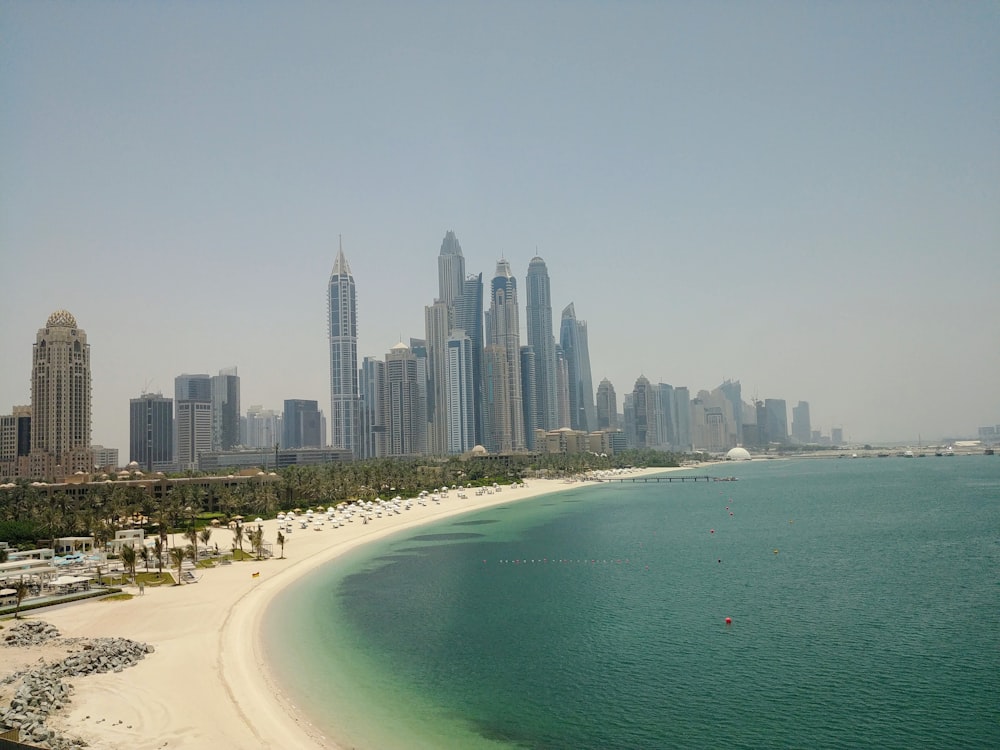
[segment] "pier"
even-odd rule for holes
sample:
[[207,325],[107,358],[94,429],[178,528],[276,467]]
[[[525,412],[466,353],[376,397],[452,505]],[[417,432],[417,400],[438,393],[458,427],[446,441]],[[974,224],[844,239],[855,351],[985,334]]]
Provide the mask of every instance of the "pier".
[[623,477],[605,478],[598,481],[615,482],[628,482],[635,483],[640,482],[644,483],[651,482],[657,483],[664,482],[684,482],[691,481],[695,482],[702,481],[708,482],[713,481],[735,481],[735,478],[710,477],[706,475],[700,476],[670,476],[648,477]]

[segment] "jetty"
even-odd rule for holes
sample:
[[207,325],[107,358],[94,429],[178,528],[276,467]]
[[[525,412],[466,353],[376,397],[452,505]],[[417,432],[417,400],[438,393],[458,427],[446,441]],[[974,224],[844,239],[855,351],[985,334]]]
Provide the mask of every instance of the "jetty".
[[695,482],[702,481],[708,482],[715,481],[736,481],[736,477],[713,477],[705,475],[697,476],[673,476],[631,477],[624,477],[604,478],[598,481],[616,482],[647,483],[652,482],[657,483],[666,482],[670,483],[691,481]]

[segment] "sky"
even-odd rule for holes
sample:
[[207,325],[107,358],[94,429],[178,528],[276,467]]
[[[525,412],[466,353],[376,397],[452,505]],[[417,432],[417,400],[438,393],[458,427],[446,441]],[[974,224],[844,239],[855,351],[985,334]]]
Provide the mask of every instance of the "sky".
[[93,442],[128,452],[128,400],[147,390],[172,396],[174,376],[238,366],[243,411],[253,403],[280,410],[284,398],[313,398],[330,411],[325,287],[341,240],[359,295],[359,356],[383,356],[397,341],[424,336],[423,308],[437,297],[437,258],[446,230],[456,231],[470,271],[490,277],[503,257],[518,276],[524,328],[524,275],[536,253],[548,263],[555,319],[570,301],[588,326],[594,385],[607,376],[622,400],[639,375],[696,391],[739,379],[744,396],[809,402],[814,430],[841,426],[850,442],[934,441],[1000,422],[1000,2],[649,2],[645,1],[418,2],[4,2],[0,20],[0,413],[30,401],[31,346],[53,310],[72,311],[92,346]]

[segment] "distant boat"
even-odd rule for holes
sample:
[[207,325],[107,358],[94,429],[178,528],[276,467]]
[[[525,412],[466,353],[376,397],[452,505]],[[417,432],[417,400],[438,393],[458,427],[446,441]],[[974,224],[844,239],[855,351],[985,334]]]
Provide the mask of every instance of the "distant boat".
[[914,454],[912,450],[907,450],[903,452],[902,457],[907,458],[913,458]]

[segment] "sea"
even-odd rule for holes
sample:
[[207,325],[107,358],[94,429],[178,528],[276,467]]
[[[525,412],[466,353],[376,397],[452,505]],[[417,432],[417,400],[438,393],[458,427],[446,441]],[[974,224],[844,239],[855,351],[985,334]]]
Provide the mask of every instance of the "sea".
[[263,633],[281,690],[320,732],[344,747],[367,750],[462,749],[605,750],[622,748],[1000,748],[1000,458],[989,456],[764,460],[704,466],[668,476],[735,477],[737,481],[582,483],[564,492],[461,515],[366,546],[297,581],[268,608]]

